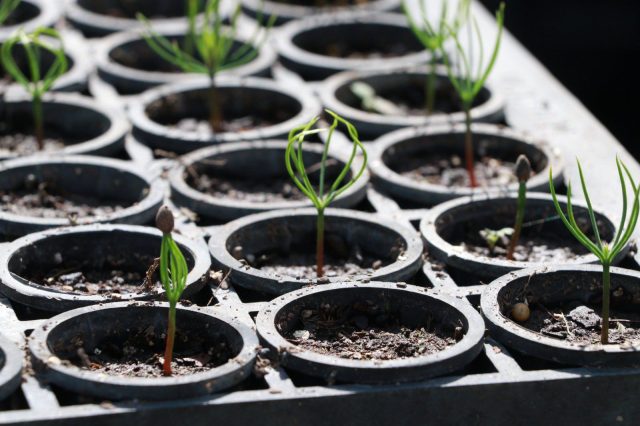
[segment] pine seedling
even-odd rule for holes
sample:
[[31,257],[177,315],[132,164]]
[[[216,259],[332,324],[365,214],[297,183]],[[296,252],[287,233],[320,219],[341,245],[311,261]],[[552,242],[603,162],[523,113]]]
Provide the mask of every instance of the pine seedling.
[[439,57],[446,41],[458,32],[467,19],[469,14],[470,0],[460,0],[450,23],[448,13],[448,0],[442,0],[439,18],[437,22],[433,24],[427,13],[425,0],[419,1],[420,8],[418,15],[415,20],[405,0],[402,3],[403,10],[408,22],[409,26],[416,37],[426,50],[430,52],[430,67],[425,86],[425,109],[428,116],[435,111],[435,102],[437,86],[437,76],[436,72]]
[[[313,129],[320,117],[316,117],[307,123],[291,130],[288,136],[288,144],[285,154],[285,163],[287,171],[295,184],[305,196],[309,198],[317,210],[316,233],[316,274],[318,278],[324,277],[324,230],[325,226],[324,213],[333,200],[353,185],[362,175],[366,169],[367,153],[359,138],[356,128],[349,122],[330,110],[325,111],[334,119],[329,128]],[[344,125],[352,141],[352,148],[349,159],[335,179],[330,185],[326,180],[329,150],[333,134],[339,124]],[[319,167],[319,179],[317,187],[312,184],[308,176],[304,158],[303,145],[306,137],[321,132],[327,132]],[[353,176],[346,178],[359,151],[363,155],[362,164],[358,172]]]
[[[8,74],[22,86],[31,95],[34,121],[35,136],[40,150],[44,149],[44,131],[42,101],[44,94],[50,90],[58,78],[66,72],[68,65],[59,33],[53,29],[41,27],[28,34],[21,30],[3,43],[0,54],[3,65]],[[13,56],[13,49],[17,44],[24,49],[29,67],[29,77],[21,71]],[[40,60],[43,50],[52,53],[54,57],[52,64],[44,74],[40,67]]]
[[166,343],[163,367],[163,374],[166,376],[172,376],[172,371],[171,364],[173,356],[173,352],[176,329],[176,306],[185,288],[188,274],[188,267],[185,259],[180,249],[173,239],[172,234],[174,226],[174,219],[173,215],[167,206],[162,206],[159,210],[156,216],[156,227],[162,231],[163,235],[161,245],[161,252],[159,264],[159,273],[161,282],[164,288],[169,305],[168,323],[166,335]]
[[531,165],[527,157],[523,155],[520,155],[517,160],[515,166],[515,174],[518,180],[519,184],[517,205],[515,221],[512,234],[509,243],[506,256],[508,260],[513,260],[514,252],[520,237],[522,227],[525,214],[527,183],[531,175]]
[[9,16],[16,8],[20,2],[20,0],[0,0],[0,25],[2,25]]
[[[637,223],[640,209],[639,195],[640,189],[640,183],[636,185],[632,176],[625,164],[616,157],[616,163],[621,189],[623,202],[620,223],[611,242],[602,242],[596,218],[587,189],[581,164],[577,161],[582,190],[585,199],[594,237],[592,241],[581,229],[575,219],[571,202],[572,192],[571,184],[569,183],[567,193],[567,214],[564,213],[557,199],[553,180],[552,169],[549,173],[549,184],[551,193],[556,210],[563,223],[572,235],[585,247],[597,257],[603,268],[602,289],[602,310],[601,343],[608,344],[610,300],[611,285],[610,268],[613,262],[626,246],[634,231]],[[629,214],[628,209],[628,200],[625,176],[626,174],[633,190],[633,201]]]
[[478,186],[474,168],[474,153],[471,126],[471,109],[475,99],[482,89],[496,62],[501,43],[504,24],[504,16],[505,4],[501,3],[496,15],[498,31],[491,56],[485,67],[484,60],[484,47],[482,37],[476,19],[472,20],[473,25],[469,27],[471,40],[472,27],[475,32],[479,49],[479,56],[476,64],[473,63],[473,44],[464,49],[457,30],[450,27],[449,30],[455,46],[455,54],[454,61],[449,57],[443,47],[440,47],[448,76],[461,101],[465,119],[466,132],[464,145],[465,155],[465,163],[471,188]]
[[[266,39],[266,34],[277,18],[273,15],[268,21],[266,30],[256,29],[249,41],[235,48],[238,20],[241,10],[239,4],[231,17],[229,26],[223,25],[223,21],[220,11],[221,0],[207,0],[204,10],[202,23],[198,26],[196,20],[196,16],[198,12],[197,2],[191,2],[188,8],[190,27],[186,39],[191,39],[184,48],[153,30],[150,23],[143,15],[139,14],[138,19],[144,23],[146,27],[145,39],[152,50],[166,61],[177,66],[185,72],[203,74],[209,77],[208,101],[209,111],[209,124],[212,134],[223,130],[223,117],[216,82],[216,76],[219,72],[237,67],[253,60],[258,54],[260,46]],[[188,48],[191,42],[195,48]]]

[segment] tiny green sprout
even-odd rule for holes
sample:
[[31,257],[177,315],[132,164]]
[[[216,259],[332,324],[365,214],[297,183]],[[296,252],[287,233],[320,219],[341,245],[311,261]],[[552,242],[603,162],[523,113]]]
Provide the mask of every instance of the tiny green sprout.
[[[478,62],[473,65],[473,44],[470,44],[468,49],[463,48],[457,29],[449,27],[449,31],[454,42],[456,56],[453,64],[443,47],[441,49],[448,76],[461,101],[465,117],[466,132],[465,137],[465,162],[471,188],[478,186],[474,168],[474,154],[471,127],[471,108],[476,97],[482,89],[496,62],[501,43],[504,24],[504,15],[505,5],[502,1],[496,14],[496,18],[498,29],[496,39],[489,62],[484,67],[484,47],[481,34],[476,20],[473,18],[473,26],[477,39],[479,50]],[[471,27],[470,27],[469,39],[471,40]]]
[[505,227],[498,230],[494,230],[486,228],[478,232],[480,235],[486,242],[490,252],[493,253],[496,246],[499,242],[503,245],[505,245],[509,237],[514,233],[514,229],[509,227]]
[[[67,69],[67,61],[62,44],[62,40],[58,32],[53,29],[41,27],[28,34],[21,30],[3,43],[0,54],[4,68],[32,97],[32,102],[35,133],[39,149],[44,149],[44,127],[43,122],[42,99],[45,93],[51,89],[55,82]],[[16,45],[21,45],[25,52],[29,68],[29,78],[24,74],[17,64],[13,56],[13,50]],[[54,55],[54,60],[44,76],[40,66],[40,61],[42,50],[48,51]]]
[[188,19],[190,24],[184,49],[177,43],[169,40],[152,29],[150,22],[142,15],[138,13],[138,19],[146,25],[145,39],[152,50],[166,61],[177,66],[185,72],[203,74],[208,76],[209,80],[208,101],[209,111],[209,125],[212,133],[223,131],[223,116],[217,91],[215,77],[219,72],[234,68],[249,62],[257,56],[260,47],[266,40],[266,34],[275,21],[276,16],[272,16],[267,23],[266,30],[257,28],[248,42],[236,46],[237,25],[241,10],[239,3],[230,19],[230,25],[223,25],[223,19],[220,12],[221,0],[207,0],[204,10],[202,23],[198,27],[196,16],[198,12],[197,2],[192,1],[188,6]]
[[414,19],[405,0],[403,0],[402,7],[410,28],[418,40],[431,54],[430,63],[430,68],[425,87],[425,107],[427,115],[432,114],[435,109],[435,105],[437,78],[436,69],[441,50],[448,39],[458,32],[467,19],[469,14],[470,0],[459,0],[458,6],[450,24],[448,22],[448,0],[442,0],[439,19],[437,23],[433,23],[429,17],[426,9],[425,0],[419,0],[420,9],[418,17],[419,23]]
[[[601,344],[608,344],[610,296],[610,267],[615,259],[622,251],[632,236],[637,223],[640,209],[639,195],[640,189],[640,184],[636,185],[632,176],[625,164],[616,157],[616,164],[621,187],[623,205],[620,222],[615,235],[611,242],[602,242],[596,219],[591,203],[580,162],[577,161],[582,190],[585,199],[594,237],[594,242],[582,231],[575,219],[571,201],[572,190],[570,182],[567,191],[567,214],[564,213],[557,199],[551,169],[549,175],[549,185],[555,207],[560,218],[568,230],[578,241],[598,258],[603,268],[603,277]],[[628,178],[633,191],[634,198],[629,215],[625,173]]]
[[0,0],[0,25],[2,25],[5,21],[11,14],[13,12],[20,2],[20,0]]
[[[316,274],[318,278],[324,277],[324,212],[333,200],[353,185],[362,175],[366,169],[367,153],[359,138],[356,128],[349,122],[330,110],[325,111],[334,119],[329,128],[312,129],[320,117],[316,117],[307,123],[291,130],[288,136],[288,144],[285,154],[285,164],[290,177],[303,194],[309,198],[317,210],[316,265]],[[333,134],[340,123],[345,126],[353,144],[349,159],[331,185],[325,183],[329,149]],[[309,179],[303,155],[303,144],[307,136],[327,131],[328,133],[325,141],[319,169],[319,180],[316,188]],[[359,151],[363,154],[362,164],[357,174],[346,179]]]
[[170,377],[172,373],[171,363],[172,359],[176,328],[176,306],[185,288],[188,274],[188,269],[186,261],[180,249],[173,239],[172,234],[174,226],[174,217],[170,210],[167,206],[162,206],[158,211],[156,218],[156,227],[162,231],[163,235],[161,245],[161,251],[159,265],[159,273],[161,282],[164,288],[169,305],[169,309],[168,324],[166,336],[166,343],[163,367],[163,374]]
[[526,185],[531,175],[531,165],[527,157],[521,154],[517,159],[515,166],[515,174],[519,183],[517,207],[514,230],[509,243],[506,256],[508,260],[513,260],[514,252],[520,237],[523,222],[525,213],[526,199]]
[[360,99],[362,107],[366,110],[386,115],[404,115],[404,111],[392,102],[384,98],[377,95],[374,88],[368,84],[360,81],[356,81],[350,85],[350,89],[353,94]]

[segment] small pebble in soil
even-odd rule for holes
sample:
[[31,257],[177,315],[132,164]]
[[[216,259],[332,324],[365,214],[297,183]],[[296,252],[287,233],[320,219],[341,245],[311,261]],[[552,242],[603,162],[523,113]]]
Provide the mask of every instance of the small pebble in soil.
[[511,314],[514,319],[519,322],[523,322],[529,319],[530,314],[530,310],[526,303],[518,303],[514,305],[512,309]]

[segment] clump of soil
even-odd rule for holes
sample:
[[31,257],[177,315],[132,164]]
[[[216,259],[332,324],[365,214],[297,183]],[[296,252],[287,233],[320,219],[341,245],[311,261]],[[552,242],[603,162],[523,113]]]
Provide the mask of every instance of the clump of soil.
[[[388,257],[372,256],[357,245],[348,246],[343,239],[336,235],[328,234],[325,237],[325,254],[324,277],[319,280],[337,277],[345,277],[361,275],[371,275],[377,270],[394,262],[402,253],[402,248],[398,245],[391,248]],[[317,278],[316,269],[316,251],[309,251],[310,247],[315,249],[315,243],[310,241],[310,244],[298,250],[279,251],[275,250],[263,253],[251,254],[242,253],[242,247],[236,247],[233,254],[236,258],[240,258],[250,266],[274,275],[312,280]]]
[[[467,171],[464,165],[464,159],[455,154],[442,155],[433,153],[426,156],[417,156],[405,157],[400,161],[395,162],[393,169],[402,175],[417,181],[423,181],[431,184],[452,187],[469,187],[470,184]],[[517,179],[513,172],[515,163],[486,156],[475,159],[474,167],[478,185],[482,187],[499,187],[517,183]]]
[[[34,135],[19,133],[15,133],[9,134],[0,135],[0,155],[16,154],[21,156],[34,154],[41,151],[38,145],[36,137]],[[64,142],[60,139],[56,138],[45,138],[42,152],[54,152],[63,149],[65,146]]]
[[67,218],[72,222],[80,218],[105,216],[121,210],[129,206],[107,200],[97,196],[69,193],[53,184],[46,182],[39,182],[35,175],[29,175],[22,186],[9,190],[0,190],[0,211],[23,216],[46,218]]
[[350,304],[332,305],[327,303],[303,308],[300,312],[296,326],[283,333],[284,337],[291,342],[302,348],[323,354],[333,355],[341,358],[361,360],[389,360],[416,357],[436,353],[457,342],[463,335],[461,326],[451,330],[430,319],[426,319],[424,327],[410,327],[401,323],[396,313],[386,311],[384,306],[365,300]]
[[[557,307],[546,307],[539,303],[530,304],[531,313],[528,320],[517,324],[544,335],[580,345],[600,344],[601,323],[600,306],[586,305],[577,302]],[[612,309],[610,315],[609,343],[614,344],[632,345],[640,341],[640,313],[635,312]]]
[[199,174],[195,176],[188,175],[187,183],[192,187],[200,192],[210,195],[217,198],[229,198],[256,203],[263,203],[287,201],[297,201],[306,199],[303,193],[294,185],[289,177],[270,177],[257,181],[235,177],[221,177],[211,176],[204,174]]
[[[151,326],[143,330],[127,331],[127,336],[108,337],[104,339],[88,351],[84,349],[82,340],[74,342],[77,347],[77,356],[69,360],[75,365],[97,372],[101,372],[110,375],[132,377],[163,377],[162,368],[165,343],[164,332],[159,332]],[[171,364],[174,376],[183,376],[203,372],[224,364],[234,356],[226,340],[220,335],[215,340],[206,334],[181,333],[179,323],[176,334],[174,356]]]
[[[120,255],[108,255],[99,269],[93,259],[77,262],[66,262],[56,268],[43,271],[31,270],[25,271],[26,278],[48,288],[67,293],[86,295],[105,295],[109,296],[144,293],[162,290],[162,285],[154,275],[150,283],[146,281],[146,270],[154,261],[153,256],[134,254],[135,262]],[[62,254],[55,254],[62,259]]]

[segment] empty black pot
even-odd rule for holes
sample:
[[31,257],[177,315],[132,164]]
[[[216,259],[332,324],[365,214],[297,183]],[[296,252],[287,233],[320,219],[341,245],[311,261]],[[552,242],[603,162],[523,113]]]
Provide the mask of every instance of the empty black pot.
[[34,157],[6,161],[0,164],[0,235],[19,236],[53,227],[97,223],[116,223],[145,224],[152,220],[163,199],[164,185],[159,180],[136,168],[133,163],[100,157],[82,156],[70,156],[50,159]]
[[407,26],[405,16],[397,14],[376,14],[366,13],[353,13],[318,15],[290,22],[279,29],[274,38],[281,63],[307,80],[321,80],[340,71],[360,69],[367,70],[421,64],[428,62],[430,57],[413,33]]
[[[129,114],[133,127],[133,134],[137,140],[153,149],[157,148],[176,153],[183,153],[218,143],[260,139],[286,138],[291,129],[304,123],[320,113],[320,106],[313,95],[297,87],[287,87],[271,80],[251,77],[247,78],[227,78],[218,78],[217,89],[225,122],[244,123],[240,129],[211,133],[206,122],[208,115],[207,98],[209,85],[208,79],[200,79],[160,86],[146,91],[132,102],[129,109]],[[197,128],[193,128],[194,121],[202,123]],[[190,123],[185,127],[185,120]]]
[[[459,370],[474,359],[482,349],[484,330],[484,324],[480,316],[469,303],[424,288],[403,284],[373,282],[365,284],[355,283],[337,283],[320,287],[306,288],[287,294],[272,301],[261,310],[257,318],[257,328],[261,340],[278,354],[279,360],[284,366],[308,375],[323,378],[330,382],[337,381],[361,383],[384,384],[418,381]],[[339,313],[335,316],[317,323],[318,328],[330,327],[353,321],[356,329],[361,329],[366,334],[380,322],[397,321],[398,325],[413,329],[424,329],[428,331],[437,327],[456,337],[456,342],[437,352],[410,357],[400,357],[396,359],[360,359],[346,358],[307,349],[288,340],[283,335],[290,335],[294,330],[304,329],[309,313],[323,309]]]
[[[80,307],[104,302],[153,299],[160,300],[164,298],[164,289],[154,282],[153,289],[146,289],[143,284],[145,274],[154,258],[158,257],[162,234],[155,228],[141,226],[96,224],[52,229],[27,235],[14,241],[6,246],[0,255],[0,291],[13,301],[48,312],[61,312]],[[210,263],[210,257],[204,241],[190,239],[176,234],[174,238],[185,256],[189,269],[186,285],[182,298],[189,298],[204,286]],[[120,272],[107,288],[91,289],[95,283],[110,279],[113,272]],[[129,287],[138,286],[131,292],[118,286],[118,280]],[[47,285],[48,279],[57,285]],[[63,283],[67,283],[69,288],[64,288]],[[80,278],[84,274],[89,278]]]
[[246,216],[212,230],[209,245],[214,265],[230,271],[230,279],[235,284],[264,294],[277,295],[296,290],[308,285],[338,282],[370,280],[385,281],[403,281],[412,278],[420,267],[423,248],[419,235],[411,229],[369,213],[342,209],[326,209],[325,214],[325,277],[318,279],[315,274],[316,234],[316,209],[302,209],[273,211]]
[[[518,323],[511,318],[511,311],[516,303],[528,303],[531,310],[540,309],[553,312],[559,309],[575,306],[583,312],[587,311],[586,306],[592,306],[599,320],[602,298],[602,267],[598,265],[568,265],[564,266],[546,265],[547,266],[520,270],[510,273],[495,280],[486,288],[481,297],[481,308],[491,334],[504,344],[522,353],[551,361],[572,365],[595,366],[640,366],[640,341],[603,345],[599,342],[568,342],[561,338],[539,332],[529,327],[527,322]],[[637,313],[640,301],[640,273],[622,268],[611,268],[611,308],[618,311],[620,316],[624,312]],[[575,318],[579,311],[565,312],[565,321],[588,321],[592,319],[584,316]],[[625,325],[625,321],[613,322],[609,325],[613,331],[618,324]],[[595,328],[599,331],[599,324],[592,324]]]
[[[384,135],[369,146],[369,166],[375,186],[392,197],[419,205],[430,206],[459,197],[486,194],[500,194],[518,189],[518,183],[510,168],[507,171],[508,183],[491,186],[480,186],[472,189],[466,184],[455,186],[414,176],[410,166],[419,171],[437,158],[448,161],[455,156],[464,165],[464,146],[465,128],[464,124],[444,125],[400,129]],[[485,157],[513,165],[520,154],[526,155],[531,162],[533,174],[527,184],[528,191],[548,191],[548,173],[552,166],[556,183],[562,182],[563,162],[561,155],[546,145],[526,135],[503,126],[477,123],[472,125],[474,154],[476,163]],[[463,178],[466,178],[466,173],[459,164]],[[437,171],[438,163],[431,164]]]
[[224,313],[219,313],[210,309],[178,307],[176,320],[177,330],[174,356],[205,350],[208,345],[225,349],[227,361],[208,370],[192,374],[166,377],[131,377],[83,368],[80,353],[89,359],[105,351],[105,355],[116,359],[125,358],[124,354],[112,348],[122,347],[129,337],[140,335],[147,336],[141,346],[131,348],[139,350],[142,362],[147,357],[164,353],[164,334],[167,326],[168,304],[145,302],[121,302],[86,307],[66,312],[46,321],[32,333],[29,339],[29,346],[35,370],[48,381],[71,391],[114,400],[132,399],[155,400],[172,400],[206,395],[233,386],[250,376],[258,347],[258,341],[254,331],[244,323]]
[[[443,68],[438,68],[434,113],[427,115],[425,111],[425,85],[430,68],[417,67],[409,69],[371,70],[348,71],[336,74],[326,80],[322,85],[319,92],[323,106],[339,114],[355,125],[362,138],[372,140],[384,134],[400,128],[464,122],[464,114],[460,107],[460,101]],[[504,98],[488,84],[480,92],[471,111],[472,121],[499,122],[503,116]],[[359,98],[352,92],[351,85],[357,82],[364,83],[372,87],[377,95],[392,102],[402,110],[402,114],[382,114],[364,109]]]
[[[219,220],[231,220],[249,214],[280,209],[289,209],[310,206],[310,202],[295,186],[284,167],[284,160],[287,141],[253,141],[232,143],[202,149],[183,156],[178,166],[171,171],[169,178],[172,189],[172,198],[177,204],[188,208],[203,217]],[[362,177],[350,188],[339,196],[331,205],[337,207],[353,207],[365,197],[368,175],[366,170]],[[329,157],[326,175],[328,182],[333,181],[349,159],[340,152],[332,152]],[[311,167],[321,160],[323,148],[320,144],[308,144],[304,146],[305,162]],[[361,166],[359,162],[355,160],[347,179],[358,172]],[[206,192],[200,186],[206,183],[210,184],[209,191],[215,192]],[[317,179],[318,171],[309,174],[311,180]]]

